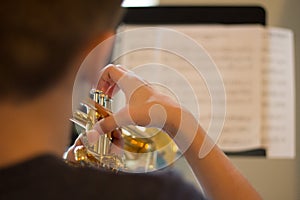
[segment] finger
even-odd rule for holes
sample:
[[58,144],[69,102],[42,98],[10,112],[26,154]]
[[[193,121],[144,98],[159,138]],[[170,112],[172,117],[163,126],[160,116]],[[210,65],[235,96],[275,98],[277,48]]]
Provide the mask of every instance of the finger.
[[66,153],[66,157],[65,155],[66,160],[73,162],[77,161],[75,159],[75,155],[74,151],[77,146],[82,146],[83,144],[81,140],[82,136],[82,134],[80,134],[77,138],[72,146],[70,146]]
[[96,144],[99,138],[100,134],[96,131],[92,129],[92,130],[87,131],[86,133],[88,141],[89,144],[92,145]]
[[111,88],[115,89],[116,86],[124,92],[127,98],[131,96],[136,90],[142,86],[147,85],[147,83],[143,80],[134,74],[133,72],[125,70],[124,68],[113,66],[115,65],[107,65],[109,66],[105,67],[101,73],[101,77],[99,82],[98,87],[102,90],[107,94],[107,92],[112,94],[112,90]]
[[93,129],[101,135],[111,132],[116,129],[123,126],[132,125],[136,125],[136,124],[132,118],[128,108],[129,107],[125,107],[121,109],[121,110],[114,114],[104,118],[97,122],[93,127]]
[[66,152],[64,156],[65,159],[72,162],[75,162],[75,153],[74,152],[75,146],[74,145],[70,147]]
[[120,139],[115,139],[113,143],[111,145],[110,149],[110,153],[118,155],[119,157],[123,156],[124,152],[123,148],[124,146],[124,141],[121,137]]
[[81,140],[83,136],[81,135],[83,134],[80,134],[75,141],[73,146],[79,146],[83,145],[82,140]]
[[109,87],[108,88],[104,93],[106,94],[111,98],[120,90],[118,86],[115,84]]
[[124,145],[124,141],[122,137],[122,132],[119,130],[117,129],[112,132],[113,142],[111,145],[110,149],[110,153],[115,154],[119,156],[122,156],[124,152],[123,149]]
[[102,135],[110,132],[114,130],[118,127],[116,123],[113,115],[111,115],[107,117],[103,119],[102,119],[96,123],[93,127],[93,130],[97,132],[100,135]]
[[95,131],[90,131],[88,137],[90,137],[94,139],[89,139],[89,142],[94,142],[98,140],[99,136],[100,135],[111,132],[112,134],[113,142],[111,145],[110,152],[119,156],[123,156],[123,152],[124,140],[123,140],[121,131],[117,129],[118,127],[113,116],[109,116],[101,120],[94,125],[93,130]]
[[129,72],[129,70],[125,68],[121,65],[116,65],[116,67],[117,67],[125,72]]
[[97,86],[97,89],[102,91],[110,97],[114,96],[112,95],[119,91],[119,89],[116,83],[115,83],[111,81],[106,81],[102,79],[100,79]]
[[113,65],[111,64],[103,68],[100,72],[100,79],[98,83],[98,88],[105,92],[111,87],[115,87],[113,86],[117,84],[116,83],[122,75],[124,72]]
[[118,77],[123,75],[117,73],[119,69],[120,72],[126,73],[126,71],[125,69],[120,67],[120,65],[114,66],[116,65],[109,64],[111,65],[108,65],[100,71],[100,78],[98,83],[97,88],[102,91],[110,97],[114,96],[114,94],[118,92],[120,89],[116,83],[117,82],[119,78]]
[[115,139],[121,139],[122,138],[122,134],[121,130],[117,129],[113,131],[112,132],[112,138]]

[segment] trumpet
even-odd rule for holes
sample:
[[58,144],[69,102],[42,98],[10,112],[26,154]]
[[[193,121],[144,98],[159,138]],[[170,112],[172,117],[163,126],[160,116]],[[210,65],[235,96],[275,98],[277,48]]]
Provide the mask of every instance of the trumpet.
[[156,128],[147,128],[136,126],[130,126],[122,127],[116,131],[120,131],[124,142],[122,149],[121,154],[117,154],[111,151],[113,143],[112,133],[101,135],[96,143],[92,145],[88,142],[86,133],[100,120],[111,115],[112,99],[99,90],[92,89],[90,93],[90,99],[81,103],[81,108],[75,111],[71,120],[75,125],[78,133],[82,134],[82,143],[85,145],[75,148],[75,160],[81,165],[87,165],[109,169],[113,171],[146,172],[155,170],[171,163],[178,157],[178,149],[176,145],[168,135],[162,131]]

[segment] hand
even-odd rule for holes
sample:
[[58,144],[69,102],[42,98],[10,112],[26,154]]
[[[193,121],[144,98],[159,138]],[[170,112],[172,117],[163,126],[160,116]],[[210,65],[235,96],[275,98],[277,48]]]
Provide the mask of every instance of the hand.
[[66,151],[64,155],[64,159],[68,160],[70,162],[76,162],[75,155],[75,148],[78,146],[83,146],[83,143],[81,141],[81,135],[79,135],[72,146],[71,145],[67,151]]
[[179,105],[169,97],[160,93],[154,89],[153,89],[151,85],[137,76],[132,72],[125,69],[119,66],[109,65],[101,71],[100,79],[98,85],[98,89],[102,90],[106,94],[110,96],[120,90],[125,93],[126,105],[120,111],[98,122],[93,128],[100,134],[103,134],[111,131],[119,127],[129,125],[149,126],[161,128],[170,134],[172,132],[170,126],[174,121],[175,116],[180,117],[181,108],[179,110]]
[[[110,153],[117,155],[121,157],[122,156],[124,152],[123,151],[124,141],[122,137],[121,133],[119,130],[115,130],[112,132],[113,144],[112,146],[111,144]],[[84,145],[81,140],[82,136],[83,135],[79,135],[77,139],[75,141],[73,145],[69,147],[64,156],[65,159],[71,162],[76,162],[75,153],[77,147],[84,146]],[[95,141],[91,141],[92,144]],[[98,137],[93,140],[98,139]]]
[[[124,92],[126,99],[126,106],[118,112],[97,122],[94,128],[97,134],[102,134],[112,131],[118,127],[133,124],[144,126],[151,126],[160,127],[173,138],[184,155],[201,185],[210,199],[261,199],[259,195],[249,183],[235,168],[219,148],[210,140],[205,140],[207,135],[198,122],[190,112],[184,109],[170,98],[158,92],[154,89],[149,84],[138,77],[133,73],[122,68],[110,64],[101,71],[101,77],[97,88],[100,89],[110,96],[119,89]],[[205,156],[199,157],[203,145],[210,148],[205,150]]]

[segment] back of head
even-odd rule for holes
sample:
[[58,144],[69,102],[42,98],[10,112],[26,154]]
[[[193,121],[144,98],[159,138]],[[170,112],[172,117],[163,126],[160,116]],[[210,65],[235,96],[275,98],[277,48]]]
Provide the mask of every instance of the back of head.
[[121,14],[120,10],[121,0],[47,0],[43,1],[39,0],[3,0],[0,4],[0,11],[1,15],[0,22],[1,26],[0,49],[0,100],[17,98],[28,99],[39,95],[56,81],[60,79],[74,58],[85,44],[94,37],[98,36],[107,31],[114,29],[118,21]]

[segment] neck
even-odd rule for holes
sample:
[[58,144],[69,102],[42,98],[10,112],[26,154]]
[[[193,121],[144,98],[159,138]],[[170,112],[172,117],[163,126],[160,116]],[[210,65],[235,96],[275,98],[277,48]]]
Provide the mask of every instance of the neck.
[[[69,111],[70,104],[69,99],[65,98],[62,99],[65,90],[57,90],[54,92],[50,92],[32,101],[24,103],[20,105],[13,104],[10,102],[1,102],[0,107],[1,112],[0,119],[1,126],[0,139],[0,168],[3,167],[12,165],[42,154],[52,154],[61,157],[69,141],[69,131],[68,121],[70,110]],[[70,97],[67,93],[66,97]]]

